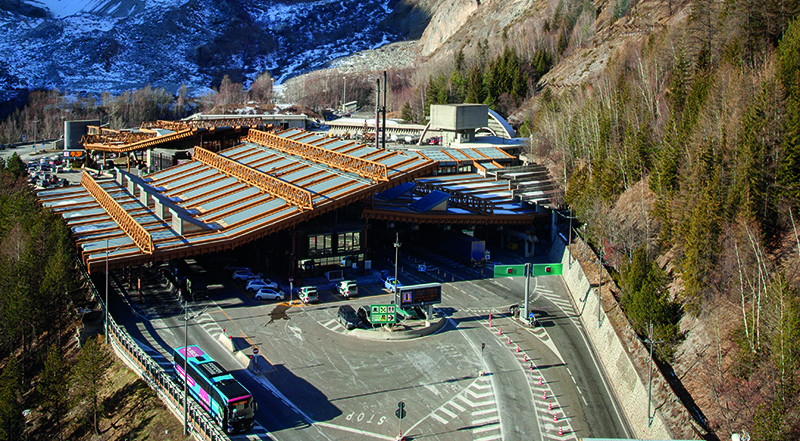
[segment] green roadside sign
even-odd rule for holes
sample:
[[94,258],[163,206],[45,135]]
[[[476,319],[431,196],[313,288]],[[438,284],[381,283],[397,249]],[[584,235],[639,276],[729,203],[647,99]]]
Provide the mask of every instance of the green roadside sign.
[[395,308],[397,305],[391,304],[389,305],[370,305],[370,322],[373,324],[392,324],[396,323],[396,312]]
[[496,265],[494,268],[494,277],[521,277],[525,276],[525,264],[519,264],[517,265]]
[[562,264],[558,263],[551,263],[547,264],[532,264],[532,276],[536,277],[539,276],[558,275],[562,275]]
[[[525,264],[520,264],[516,265],[496,265],[494,268],[494,277],[525,277]],[[558,263],[548,263],[546,264],[531,264],[532,269],[530,275],[534,277],[554,275],[562,275],[562,264]]]

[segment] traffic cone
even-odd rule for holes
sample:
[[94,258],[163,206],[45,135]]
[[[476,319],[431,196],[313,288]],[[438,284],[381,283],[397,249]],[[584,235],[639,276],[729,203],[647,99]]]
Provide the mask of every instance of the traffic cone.
[[535,370],[534,369],[534,367],[532,361],[531,361],[529,369],[531,371]]
[[548,402],[548,410],[552,410],[552,403],[550,402]]
[[524,354],[523,362],[527,362],[527,354]]
[[556,422],[558,421],[557,414],[557,412],[554,413],[553,421]]
[[502,327],[500,327],[498,331],[498,334],[496,335],[502,335]]
[[492,315],[490,312],[489,316],[489,320],[488,318],[489,323],[488,327],[491,328],[492,326]]
[[509,335],[508,337],[507,344],[511,344],[511,340]]
[[520,349],[518,343],[516,346],[516,351],[514,352],[519,353],[520,351]]
[[563,436],[563,426],[561,426],[559,430],[558,435]]
[[539,385],[543,385],[543,379],[540,375],[539,384]]
[[546,400],[547,398],[547,391],[544,391],[543,398],[543,400]]

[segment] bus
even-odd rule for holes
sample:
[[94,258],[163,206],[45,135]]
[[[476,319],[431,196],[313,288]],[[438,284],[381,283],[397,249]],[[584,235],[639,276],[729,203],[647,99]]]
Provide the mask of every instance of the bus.
[[178,377],[182,381],[186,381],[184,373],[184,364],[186,363],[188,374],[188,390],[194,399],[200,404],[203,409],[211,415],[224,431],[231,433],[246,431],[252,429],[254,422],[254,415],[257,405],[249,391],[198,346],[192,345],[173,349],[173,366]]

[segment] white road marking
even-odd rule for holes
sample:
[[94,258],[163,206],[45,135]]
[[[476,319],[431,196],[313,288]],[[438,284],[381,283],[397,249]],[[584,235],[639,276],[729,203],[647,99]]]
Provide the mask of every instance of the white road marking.
[[435,413],[434,413],[430,415],[433,418],[440,422],[440,423],[445,425],[448,424],[448,420],[443,419],[445,418],[440,417]]
[[[493,425],[488,425],[484,427],[477,428],[472,431],[475,434],[491,431],[490,430],[500,429],[499,424],[491,424]],[[475,424],[479,424],[476,421]]]

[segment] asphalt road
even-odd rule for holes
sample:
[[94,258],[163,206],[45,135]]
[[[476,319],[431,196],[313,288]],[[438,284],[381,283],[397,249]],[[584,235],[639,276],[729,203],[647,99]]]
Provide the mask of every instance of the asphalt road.
[[[400,258],[400,280],[405,284],[444,281],[440,312],[448,317],[448,324],[438,333],[418,339],[386,342],[358,339],[348,333],[335,319],[338,306],[346,302],[354,306],[389,303],[392,297],[376,285],[360,286],[359,298],[343,300],[329,290],[322,289],[320,305],[298,306],[274,301],[256,302],[222,272],[216,273],[219,284],[211,286],[211,299],[191,304],[192,313],[203,312],[187,324],[189,344],[199,344],[253,393],[259,403],[256,430],[233,439],[319,440],[344,439],[394,439],[400,430],[416,439],[445,440],[515,440],[574,439],[581,437],[629,437],[585,338],[560,277],[540,277],[531,284],[532,306],[540,316],[542,326],[530,327],[508,316],[508,306],[521,301],[524,278],[490,278],[490,269],[470,269],[423,249],[406,248]],[[179,302],[164,290],[154,271],[145,279],[144,302],[138,305],[135,295],[128,297],[137,307],[140,317],[118,295],[112,295],[111,314],[168,370],[170,349],[184,345],[184,323]],[[257,347],[270,364],[269,371],[254,376],[217,340],[224,329],[225,334]],[[507,263],[521,262],[520,258],[493,249],[493,258]],[[393,249],[388,255],[375,257],[376,269],[393,265]],[[407,415],[402,424],[394,415],[400,401],[404,402]],[[416,271],[422,261],[429,271]]]

